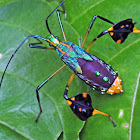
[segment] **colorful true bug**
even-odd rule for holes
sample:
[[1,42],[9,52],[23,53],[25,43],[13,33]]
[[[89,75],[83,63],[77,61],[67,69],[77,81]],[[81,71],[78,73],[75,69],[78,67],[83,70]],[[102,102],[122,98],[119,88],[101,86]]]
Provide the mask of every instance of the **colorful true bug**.
[[[50,35],[46,38],[36,35],[30,35],[25,38],[25,39],[19,46],[12,55],[5,69],[1,79],[0,86],[0,88],[6,71],[9,64],[16,53],[26,40],[30,37],[37,39],[40,43],[33,43],[29,44],[29,47],[34,48],[53,50],[57,50],[56,51],[61,58],[61,59],[65,64],[38,86],[36,90],[36,93],[40,111],[37,117],[36,122],[37,122],[42,112],[42,108],[40,103],[39,90],[53,77],[59,72],[67,65],[71,69],[75,72],[71,75],[71,76],[66,86],[64,93],[64,97],[67,101],[72,110],[78,118],[84,121],[88,119],[91,116],[97,114],[101,114],[109,117],[115,127],[115,124],[112,119],[111,116],[105,113],[101,112],[97,110],[92,107],[90,95],[86,93],[81,93],[74,96],[70,98],[69,99],[67,95],[69,87],[75,75],[75,74],[82,80],[91,87],[97,90],[99,90],[103,93],[106,92],[109,94],[119,93],[123,92],[120,79],[118,76],[117,72],[113,70],[111,66],[107,64],[102,60],[88,53],[92,44],[99,38],[107,33],[109,33],[113,39],[115,41],[118,43],[122,43],[127,37],[129,33],[133,32],[137,32],[139,33],[140,31],[135,29],[134,24],[136,23],[132,23],[132,19],[127,19],[122,21],[115,24],[112,22],[100,16],[94,16],[89,27],[82,43],[81,47],[79,47],[71,42],[67,41],[66,42],[66,37],[63,28],[62,23],[60,17],[60,12],[65,13],[65,10],[63,6],[63,2],[66,0],[63,0],[51,13],[46,19],[46,25],[48,30],[51,35]],[[86,51],[82,49],[95,20],[97,17],[109,23],[113,24],[113,26],[107,30],[104,31],[100,34],[91,42]],[[48,24],[48,18],[57,10],[57,12],[59,21],[64,38],[65,41],[59,41],[58,37],[54,36],[51,31]],[[52,48],[45,47],[41,46],[37,46],[35,45],[44,44],[39,40],[41,39],[47,41]],[[61,5],[62,5],[63,11],[56,9]]]

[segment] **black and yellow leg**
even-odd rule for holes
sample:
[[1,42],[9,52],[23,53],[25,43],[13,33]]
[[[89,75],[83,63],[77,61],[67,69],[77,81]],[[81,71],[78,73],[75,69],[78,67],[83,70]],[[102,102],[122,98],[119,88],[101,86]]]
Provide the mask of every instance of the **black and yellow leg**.
[[[64,97],[67,101],[70,107],[73,112],[80,120],[85,121],[90,117],[94,115],[99,114],[109,117],[115,128],[116,125],[113,120],[111,116],[105,113],[99,111],[93,108],[92,105],[91,98],[89,94],[85,93],[81,93],[74,96],[70,98],[67,97],[67,93],[66,94],[65,92]],[[64,91],[68,92],[68,89],[67,89]]]
[[35,121],[38,122],[38,120],[42,112],[42,108],[40,103],[39,90],[51,79],[65,67],[67,65],[64,65],[61,67],[55,72],[50,76],[43,82],[37,87],[36,92],[37,99],[39,106],[40,111]]
[[67,95],[69,88],[69,87],[71,83],[75,76],[75,73],[73,73],[70,78],[65,88],[64,95],[64,97],[67,101],[68,97]]
[[115,128],[116,125],[113,120],[111,116],[107,114],[102,112],[95,109],[94,109],[92,113],[92,115],[100,114],[105,116],[109,117],[109,118],[113,124]]
[[86,50],[88,53],[90,49],[94,42],[99,39],[99,38],[109,32],[105,30],[106,31],[104,31],[95,38],[94,38],[87,48]]
[[[114,30],[114,28],[112,27],[110,28],[109,29],[104,31],[97,36],[97,37],[93,39],[87,48],[86,50],[88,53],[90,49],[94,42],[104,35],[108,33],[111,33],[109,34],[113,37],[114,36],[112,35],[119,34],[119,37],[123,35],[124,34],[128,34],[132,32],[131,30],[119,29],[121,30]],[[125,42],[123,41],[127,38],[124,39],[123,37],[120,38],[123,40],[118,39],[116,40],[114,39],[116,43],[121,44],[119,43]]]
[[96,15],[97,16],[94,16],[87,31],[82,43],[81,47],[82,49],[88,36],[91,29],[96,18],[98,17],[104,21],[109,22],[107,23],[113,24],[113,26],[109,28],[110,29],[104,31],[97,36],[97,37],[93,39],[91,43],[89,45],[86,51],[89,52],[90,49],[94,42],[100,38],[102,36],[108,33],[109,33],[112,38],[116,43],[120,44],[124,42],[127,37],[131,32],[136,33],[140,33],[140,30],[137,30],[135,27],[136,22],[134,22],[133,24],[132,19],[126,19],[119,22],[115,24],[107,19],[104,18],[100,16]]
[[109,117],[112,122],[115,127],[116,125],[112,119],[111,116],[105,113],[99,111],[95,109],[93,109],[90,95],[86,93],[81,93],[69,98],[68,95],[68,93],[69,87],[75,75],[75,73],[73,73],[70,78],[65,88],[64,94],[64,98],[65,98],[68,104],[72,110],[73,112],[80,120],[85,121],[90,117],[96,114],[99,114]]
[[[93,25],[95,20],[96,20],[97,17],[104,21],[114,25],[115,24],[111,21],[102,17],[98,15],[97,15],[93,17],[87,31],[82,43],[81,47],[82,49],[88,36]],[[96,41],[95,39],[94,43]]]
[[136,23],[134,22],[133,24],[132,19],[126,19],[124,20],[119,22],[114,25],[108,29],[110,35],[114,41],[118,44],[119,44],[123,43],[131,32],[136,33],[140,33],[140,30],[137,30],[135,26]]

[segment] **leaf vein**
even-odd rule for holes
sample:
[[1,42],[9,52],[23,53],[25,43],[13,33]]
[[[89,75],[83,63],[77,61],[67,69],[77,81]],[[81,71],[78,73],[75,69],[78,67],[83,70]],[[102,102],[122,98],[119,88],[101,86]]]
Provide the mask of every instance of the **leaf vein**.
[[131,134],[132,130],[131,132],[132,128],[132,123],[133,119],[134,107],[136,99],[136,96],[138,88],[140,77],[140,72],[139,72],[136,84],[136,86],[133,98],[132,105],[131,114],[130,119],[129,132],[129,140],[131,140]]
[[84,10],[85,11],[80,14],[81,15],[77,15],[77,17],[72,20],[71,23],[71,24],[75,22],[78,18],[82,16],[86,13],[91,9],[97,5],[104,1],[105,0],[101,0],[97,2],[86,9]]
[[32,140],[34,140],[32,138],[26,135],[25,137],[24,133],[21,132],[16,129],[17,128],[12,127],[8,124],[2,121],[0,121],[0,125],[1,124],[7,127],[17,133],[21,135],[27,139]]
[[[42,90],[42,93],[45,95],[43,96],[47,96],[54,105],[58,114],[61,124],[61,126],[64,130],[64,127],[61,114],[60,115],[58,107],[51,97],[47,94],[45,94]],[[29,81],[22,77],[18,75],[11,73],[6,73],[7,75],[11,75],[22,80],[31,85],[35,87],[37,86],[35,85]],[[1,70],[0,73],[3,73]],[[40,93],[41,93],[41,92],[40,92]]]
[[140,41],[140,38],[136,40],[131,43],[125,47],[117,53],[110,58],[107,62],[108,63],[112,60],[119,55],[124,51],[134,44]]

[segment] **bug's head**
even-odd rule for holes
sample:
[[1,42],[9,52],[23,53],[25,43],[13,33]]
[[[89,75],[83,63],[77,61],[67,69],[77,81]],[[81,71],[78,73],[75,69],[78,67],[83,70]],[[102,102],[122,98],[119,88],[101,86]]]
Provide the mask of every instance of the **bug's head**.
[[57,36],[55,37],[52,35],[50,35],[46,38],[48,39],[46,39],[50,46],[55,47],[59,44],[59,40]]
[[110,88],[107,90],[107,94],[111,94],[111,95],[115,93],[123,93],[123,91],[121,83],[122,82],[120,78],[118,77],[117,77]]
[[140,33],[140,30],[137,30],[135,26],[136,22],[134,22],[133,24],[132,19],[128,19],[121,21],[115,24],[110,28],[109,27],[108,31],[112,31],[112,30],[115,32],[111,32],[109,33],[110,35],[116,43],[120,44],[124,42],[127,37],[131,32],[136,33]]

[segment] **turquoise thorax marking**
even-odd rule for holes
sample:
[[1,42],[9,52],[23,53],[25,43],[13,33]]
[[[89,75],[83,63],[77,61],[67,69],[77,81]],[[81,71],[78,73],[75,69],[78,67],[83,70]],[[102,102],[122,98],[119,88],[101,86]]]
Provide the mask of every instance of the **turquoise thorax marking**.
[[[73,43],[68,41],[64,41],[62,42],[63,44],[62,44],[60,42],[58,45],[59,48],[66,53],[65,55],[72,57],[75,57],[75,53],[72,49],[71,51],[67,46],[65,46],[68,45],[71,46],[72,44]],[[62,54],[61,51],[60,52],[57,48],[56,51],[61,58],[64,54]],[[64,43],[65,44],[67,45],[65,45],[63,45]]]
[[76,45],[71,42],[65,41],[62,42],[62,43],[70,46],[69,47],[68,49],[65,45],[60,44],[58,45],[60,49],[61,49],[67,53],[63,54],[58,50],[56,50],[58,54],[64,62],[65,63],[74,71],[79,73],[82,74],[82,72],[81,68],[78,63],[77,60],[78,58],[82,58],[89,61],[93,61],[93,60],[89,54],[84,50],[80,48],[80,47]]
[[55,37],[51,35],[47,37],[47,41],[48,39],[50,43],[52,42],[53,43],[52,46],[55,47],[53,44],[58,45],[59,44],[59,40]]
[[82,74],[82,72],[81,68],[78,63],[77,60],[78,58],[82,58],[89,61],[93,61],[93,58],[91,58],[90,54],[89,54],[84,50],[78,46],[74,44],[73,43],[68,41],[64,41],[60,42],[58,39],[51,35],[47,37],[49,43],[50,42],[56,49],[56,51],[61,58],[64,63],[66,64],[74,71]]
[[[84,58],[84,59],[89,61],[93,61],[93,60],[89,54],[84,50],[78,46],[72,43],[73,42],[66,41],[62,41],[63,44],[59,43],[58,46],[62,51],[66,52],[66,54],[62,54],[59,50],[56,50],[59,56],[62,57],[63,55],[68,56],[72,58]],[[68,44],[70,48],[67,47]],[[67,45],[62,45],[65,44]]]

